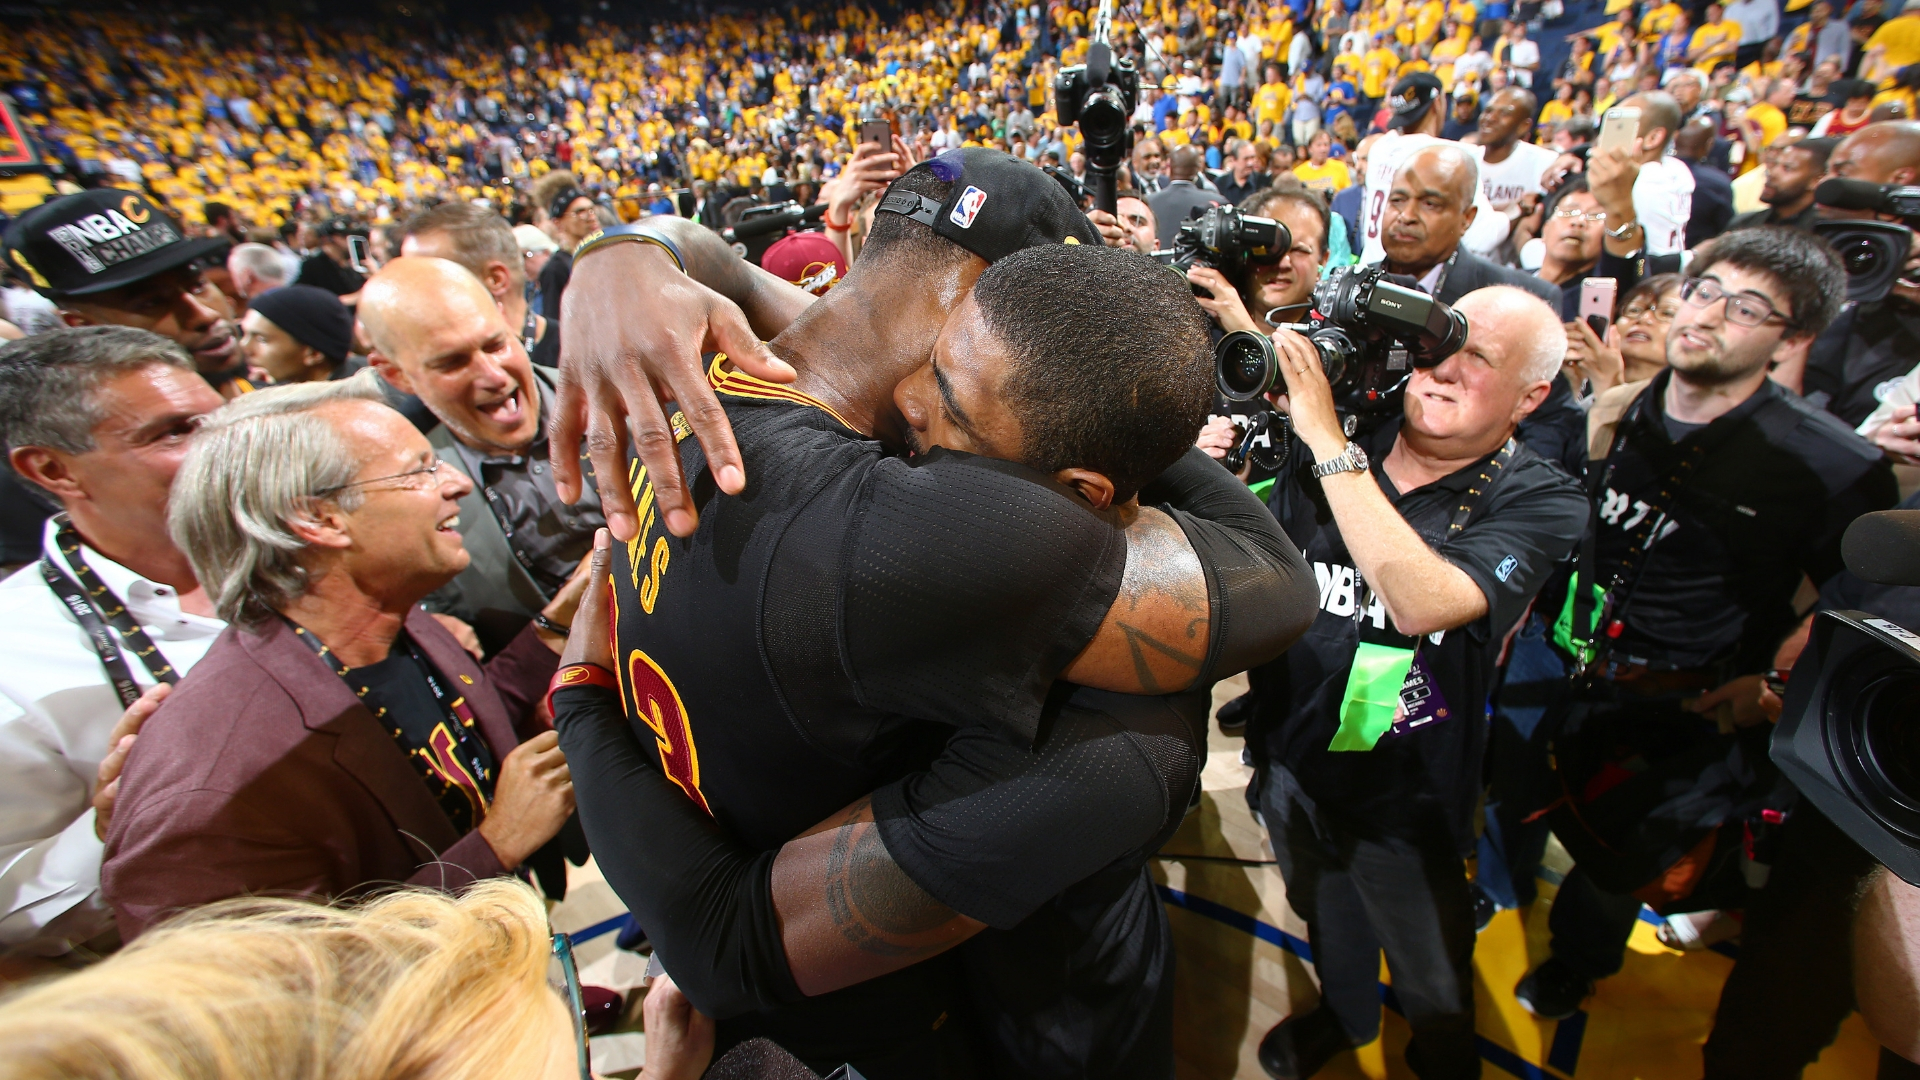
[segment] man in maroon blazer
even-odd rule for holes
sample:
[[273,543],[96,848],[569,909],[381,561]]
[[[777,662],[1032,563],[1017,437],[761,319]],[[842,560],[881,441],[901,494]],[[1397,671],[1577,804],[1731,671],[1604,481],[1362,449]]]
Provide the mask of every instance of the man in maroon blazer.
[[[535,714],[585,579],[579,576],[530,628],[483,666],[417,604],[468,565],[456,515],[472,482],[436,457],[426,439],[384,403],[377,383],[363,377],[273,389],[239,398],[208,418],[172,488],[169,528],[230,626],[146,725],[126,764],[107,842],[101,885],[126,940],[173,911],[237,895],[348,896],[403,882],[451,889],[515,869],[558,832],[575,806],[566,764],[548,724]],[[477,353],[450,342],[449,363]]]

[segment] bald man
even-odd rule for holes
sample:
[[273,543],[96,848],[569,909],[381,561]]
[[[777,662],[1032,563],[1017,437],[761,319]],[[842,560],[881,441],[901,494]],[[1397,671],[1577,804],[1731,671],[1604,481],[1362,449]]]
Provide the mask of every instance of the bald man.
[[[1920,399],[1920,367],[1916,367],[1915,342],[1920,342],[1920,289],[1897,284],[1887,299],[1846,307],[1811,349],[1800,389],[1804,395],[1857,429],[1905,464],[1920,459],[1920,420],[1915,419],[1915,402]],[[1872,124],[1846,137],[1833,151],[1827,162],[1827,177],[1908,186],[1920,178],[1920,122],[1892,121]],[[1818,207],[1822,218],[1871,217],[1871,212]],[[1920,251],[1910,255],[1906,277],[1920,279]]]
[[[1361,172],[1364,188],[1359,235],[1353,243],[1360,252],[1360,263],[1376,263],[1383,259],[1382,236],[1388,194],[1396,176],[1415,153],[1439,145],[1461,148],[1464,144],[1439,139],[1446,110],[1444,90],[1429,73],[1420,72],[1401,79],[1394,87],[1394,100],[1402,102],[1390,121],[1391,129],[1366,150],[1364,167]],[[1468,226],[1463,238],[1464,250],[1483,256],[1491,254],[1508,238],[1509,224],[1506,215],[1494,213],[1485,193],[1476,186],[1474,197],[1478,212],[1467,217]]]
[[1276,332],[1296,435],[1268,505],[1326,583],[1314,625],[1283,657],[1250,673],[1256,699],[1246,741],[1256,771],[1248,800],[1259,808],[1287,884],[1287,901],[1309,926],[1322,997],[1317,1008],[1297,1012],[1264,1036],[1258,1059],[1269,1077],[1305,1078],[1379,1034],[1379,963],[1384,951],[1399,1007],[1414,1032],[1407,1054],[1427,1080],[1480,1076],[1474,1032],[1474,918],[1462,853],[1471,848],[1488,731],[1483,715],[1502,642],[1588,522],[1588,503],[1576,482],[1514,438],[1517,426],[1548,398],[1567,344],[1557,310],[1518,288],[1477,289],[1458,301],[1469,327],[1465,347],[1436,366],[1412,371],[1399,418],[1347,436],[1312,345],[1287,329]]
[[1171,248],[1179,225],[1193,213],[1224,201],[1219,195],[1201,188],[1197,183],[1204,160],[1199,151],[1190,146],[1178,146],[1169,157],[1168,179],[1162,189],[1149,196],[1146,201],[1153,211],[1157,225],[1157,239],[1161,250]]
[[1521,201],[1524,196],[1544,197],[1543,176],[1559,157],[1555,151],[1526,140],[1532,131],[1538,104],[1534,94],[1525,88],[1511,86],[1494,93],[1480,113],[1477,130],[1480,142],[1471,148],[1479,159],[1482,189],[1492,207],[1511,221],[1521,215]]
[[554,392],[551,370],[533,366],[520,338],[484,285],[460,264],[438,258],[402,257],[387,263],[362,289],[358,315],[374,345],[371,363],[396,390],[417,396],[441,423],[428,436],[437,453],[472,478],[474,489],[462,499],[458,524],[473,562],[450,584],[428,598],[427,610],[450,614],[473,625],[489,654],[511,640],[551,599],[591,547],[593,531],[604,524],[594,484],[586,483],[582,499],[571,507],[558,499],[547,460],[546,420]]
[[1449,305],[1475,289],[1496,285],[1510,285],[1529,291],[1550,303],[1558,303],[1557,290],[1539,278],[1489,262],[1466,248],[1461,241],[1480,212],[1475,200],[1484,197],[1474,156],[1458,143],[1437,142],[1415,151],[1393,176],[1380,219],[1380,243],[1387,271],[1414,278],[1423,289]]

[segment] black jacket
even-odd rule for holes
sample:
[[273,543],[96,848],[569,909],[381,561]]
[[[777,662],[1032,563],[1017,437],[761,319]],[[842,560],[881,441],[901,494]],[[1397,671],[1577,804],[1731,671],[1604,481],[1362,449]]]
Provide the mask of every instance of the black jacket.
[[1451,305],[1468,293],[1480,288],[1497,285],[1511,285],[1527,290],[1558,309],[1560,302],[1560,289],[1549,282],[1520,270],[1503,267],[1459,247],[1436,295],[1442,302]]
[[1809,203],[1807,207],[1797,215],[1776,219],[1774,207],[1768,207],[1736,215],[1727,224],[1726,231],[1768,225],[1778,225],[1810,231],[1814,222],[1820,220],[1816,203]]
[[1733,199],[1730,180],[1727,174],[1714,166],[1688,161],[1687,166],[1694,176],[1695,186],[1693,193],[1690,214],[1685,233],[1686,247],[1691,249],[1725,231],[1733,216]]

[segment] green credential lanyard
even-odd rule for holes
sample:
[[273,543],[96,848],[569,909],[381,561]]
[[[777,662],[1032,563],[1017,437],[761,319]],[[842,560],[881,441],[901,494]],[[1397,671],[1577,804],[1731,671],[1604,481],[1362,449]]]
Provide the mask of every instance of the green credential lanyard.
[[[1383,631],[1386,642],[1359,642],[1339,710],[1339,727],[1328,747],[1329,751],[1369,751],[1388,733],[1400,734],[1453,715],[1425,662],[1418,657],[1418,641],[1392,631]],[[1470,515],[1504,474],[1518,446],[1511,437],[1488,461],[1474,482],[1468,486],[1452,513],[1445,537],[1449,539],[1463,530]],[[1364,636],[1367,605],[1357,597],[1353,615]]]

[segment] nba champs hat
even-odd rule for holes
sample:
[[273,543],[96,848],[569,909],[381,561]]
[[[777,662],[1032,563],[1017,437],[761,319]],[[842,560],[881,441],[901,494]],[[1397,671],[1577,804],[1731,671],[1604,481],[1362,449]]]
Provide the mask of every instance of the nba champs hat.
[[876,210],[900,214],[929,226],[934,232],[991,263],[1014,252],[1046,243],[1101,244],[1099,234],[1060,184],[1042,169],[998,150],[976,147],[949,150],[916,166],[908,173],[927,171],[953,189],[943,202],[895,186],[882,200]]
[[187,239],[172,218],[139,193],[110,188],[86,191],[49,202],[22,214],[5,233],[6,262],[26,275],[38,292],[51,296],[95,294],[128,285],[162,272],[206,258],[230,246],[230,241],[221,238]]

